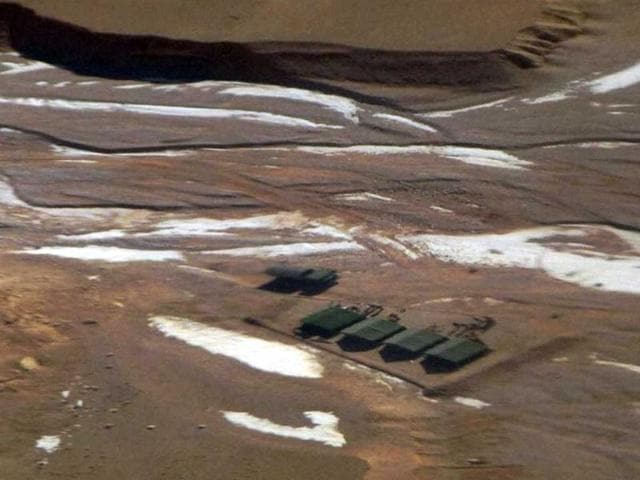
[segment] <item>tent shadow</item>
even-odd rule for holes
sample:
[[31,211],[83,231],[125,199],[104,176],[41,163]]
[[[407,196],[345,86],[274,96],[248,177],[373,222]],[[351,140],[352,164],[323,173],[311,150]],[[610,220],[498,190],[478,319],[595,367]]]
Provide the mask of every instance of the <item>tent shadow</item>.
[[348,336],[345,336],[337,342],[338,346],[343,350],[347,352],[359,352],[368,351],[373,349],[379,346],[379,343],[375,342],[370,342]]
[[336,281],[320,285],[310,285],[294,280],[283,278],[275,278],[258,287],[259,290],[267,291],[272,293],[287,294],[291,294],[298,293],[302,296],[306,296],[311,297],[325,292],[339,283]]
[[419,357],[420,353],[415,354],[410,352],[387,345],[380,351],[380,355],[383,360],[387,363],[413,360]]

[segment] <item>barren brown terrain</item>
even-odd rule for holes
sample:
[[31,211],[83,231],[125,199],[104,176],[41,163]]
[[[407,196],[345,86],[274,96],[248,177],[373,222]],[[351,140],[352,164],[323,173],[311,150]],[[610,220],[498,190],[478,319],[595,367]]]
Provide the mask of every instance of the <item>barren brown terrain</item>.
[[[640,188],[640,104],[640,0],[330,2],[138,2],[119,0],[90,2],[24,0],[0,5],[0,480],[51,479],[265,479],[593,480],[636,479],[640,473]],[[489,353],[454,371],[437,370],[419,358],[401,361],[387,356],[379,346],[349,347],[340,336],[327,339],[299,335],[300,318],[333,304],[364,308],[376,304],[407,327],[428,328],[447,336],[471,336],[488,347]],[[280,265],[337,269],[339,282],[321,292],[277,292],[266,288],[268,267]],[[486,329],[470,333],[479,320],[488,321]]]

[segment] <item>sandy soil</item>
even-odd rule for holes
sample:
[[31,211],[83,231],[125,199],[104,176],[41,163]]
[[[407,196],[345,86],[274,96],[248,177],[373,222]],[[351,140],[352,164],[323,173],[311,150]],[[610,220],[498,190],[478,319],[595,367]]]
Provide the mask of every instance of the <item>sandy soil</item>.
[[177,3],[170,0],[150,1],[120,0],[98,0],[86,8],[65,0],[19,0],[19,4],[34,8],[41,13],[59,18],[100,31],[120,33],[148,34],[204,41],[257,42],[262,41],[332,43],[368,48],[396,50],[477,51],[497,49],[512,39],[518,31],[530,25],[542,10],[544,0],[403,0],[392,4],[384,0],[353,0],[347,1],[325,0],[310,3],[278,0],[243,0],[231,2],[224,0],[205,1],[193,0]]

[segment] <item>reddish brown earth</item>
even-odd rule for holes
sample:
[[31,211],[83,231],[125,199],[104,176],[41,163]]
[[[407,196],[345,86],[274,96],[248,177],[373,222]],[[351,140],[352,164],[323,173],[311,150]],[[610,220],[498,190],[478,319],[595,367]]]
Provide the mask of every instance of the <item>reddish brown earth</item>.
[[[95,9],[111,9],[112,16],[98,16],[69,2],[19,2],[57,20],[0,2],[0,473],[2,480],[45,479],[515,479],[633,479],[639,475],[640,379],[640,259],[639,74],[633,70],[600,88],[607,76],[638,64],[639,1],[504,2],[477,1],[458,16],[452,3],[433,1],[421,21],[440,26],[412,44],[422,26],[415,20],[405,32],[384,23],[399,10],[375,9],[356,21],[356,4],[320,2],[315,10],[286,9],[296,20],[284,31],[279,17],[264,22],[259,7],[271,9],[273,2],[237,4],[240,26],[212,34],[202,26],[217,11],[212,5],[200,15],[140,15],[138,2],[96,2]],[[379,304],[411,326],[437,328],[445,334],[476,317],[491,317],[497,324],[480,336],[492,353],[453,373],[437,373],[416,362],[387,362],[377,350],[348,352],[333,341],[301,340],[293,332],[300,317],[333,302],[351,305]],[[149,321],[164,315],[284,345],[302,348],[324,369],[321,378],[299,378],[270,372],[163,335]],[[338,285],[315,296],[277,294],[257,288],[268,280],[264,269],[277,262],[335,268],[342,274]],[[243,412],[285,427],[314,427],[304,411],[333,413],[343,446],[268,434],[232,424],[224,412]],[[323,8],[349,23],[321,22],[309,37],[301,25]],[[172,254],[168,261],[120,261],[117,255]],[[60,447],[49,453],[35,445],[44,436],[58,436]],[[78,256],[101,253],[102,259],[64,258],[61,253]],[[451,37],[442,36],[441,18],[450,21]],[[372,39],[368,30],[389,32]]]

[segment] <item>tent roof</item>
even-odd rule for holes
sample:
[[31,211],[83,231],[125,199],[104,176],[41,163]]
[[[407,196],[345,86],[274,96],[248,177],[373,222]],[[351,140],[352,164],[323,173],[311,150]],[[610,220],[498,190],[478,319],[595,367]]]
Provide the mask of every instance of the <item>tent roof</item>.
[[439,343],[443,342],[447,338],[434,332],[422,329],[407,329],[386,340],[384,344],[413,353],[419,353]]
[[336,306],[313,313],[307,316],[302,319],[302,328],[306,330],[313,330],[320,331],[324,333],[336,333],[344,328],[348,327],[359,321],[363,320],[365,317],[362,313]]
[[461,365],[485,353],[488,349],[484,344],[464,338],[453,338],[430,349],[426,354],[425,358],[430,360],[443,361],[450,364]]
[[387,319],[379,318],[370,318],[357,323],[343,330],[343,333],[348,336],[371,342],[379,342],[405,329],[404,327]]

